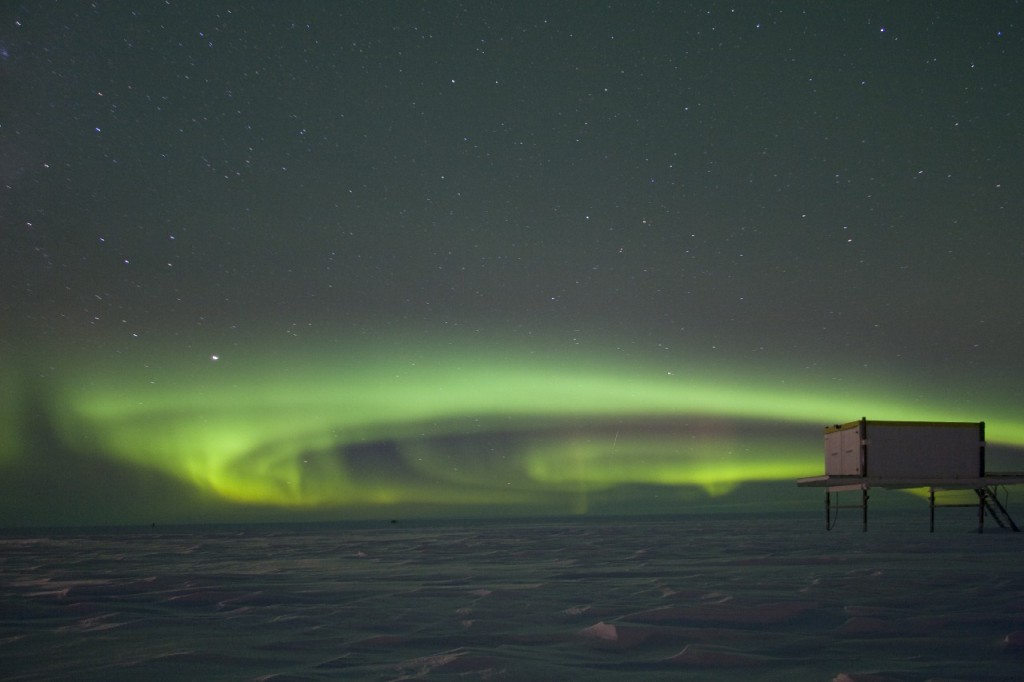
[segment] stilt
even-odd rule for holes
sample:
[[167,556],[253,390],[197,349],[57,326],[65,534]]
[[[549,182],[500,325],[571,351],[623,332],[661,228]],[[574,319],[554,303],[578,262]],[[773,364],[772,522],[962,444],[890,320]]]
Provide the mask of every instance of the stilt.
[[868,506],[869,492],[867,487],[862,487],[863,527],[863,532],[866,532],[868,528]]
[[979,534],[983,533],[984,528],[985,506],[985,497],[983,491],[979,490],[979,494],[978,517],[978,532]]
[[930,532],[934,533],[935,517],[935,491],[934,487],[929,489],[930,519]]
[[831,512],[830,508],[831,504],[831,492],[826,488],[825,495],[825,512],[826,530],[829,531],[831,530]]

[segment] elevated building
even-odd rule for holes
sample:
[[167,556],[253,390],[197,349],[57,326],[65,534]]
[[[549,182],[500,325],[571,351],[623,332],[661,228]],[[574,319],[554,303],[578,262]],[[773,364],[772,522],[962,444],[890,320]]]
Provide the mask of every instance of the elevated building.
[[[831,530],[835,523],[834,511],[840,508],[837,493],[841,491],[861,491],[859,504],[851,505],[862,510],[863,529],[867,531],[869,490],[874,487],[886,489],[928,488],[930,514],[930,530],[934,531],[936,506],[977,506],[978,531],[983,533],[986,514],[1001,527],[1020,532],[999,495],[1005,485],[1024,484],[1024,474],[986,472],[985,457],[985,422],[928,422],[861,420],[824,427],[825,475],[798,479],[798,486],[825,488],[825,507],[826,529]],[[937,504],[935,493],[944,490],[973,490],[979,501],[969,504]]]

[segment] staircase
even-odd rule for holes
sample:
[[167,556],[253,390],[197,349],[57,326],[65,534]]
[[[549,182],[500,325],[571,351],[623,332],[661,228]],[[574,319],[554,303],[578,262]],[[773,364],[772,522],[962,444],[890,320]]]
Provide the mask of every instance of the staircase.
[[989,514],[1001,528],[1008,528],[1015,532],[1020,532],[1020,528],[1014,522],[1003,503],[998,498],[998,486],[985,486],[987,487],[975,489],[981,503]]

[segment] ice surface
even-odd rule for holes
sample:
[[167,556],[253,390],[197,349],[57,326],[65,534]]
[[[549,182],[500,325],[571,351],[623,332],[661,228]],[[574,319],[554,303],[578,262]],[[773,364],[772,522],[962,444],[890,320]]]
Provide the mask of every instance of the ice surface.
[[204,528],[9,533],[0,540],[0,655],[4,679],[397,680],[401,679],[650,680],[1019,680],[1024,666],[1024,535],[970,532],[971,520],[930,535],[922,525],[874,522],[869,534],[852,527],[826,532],[808,517],[609,519],[505,522]]

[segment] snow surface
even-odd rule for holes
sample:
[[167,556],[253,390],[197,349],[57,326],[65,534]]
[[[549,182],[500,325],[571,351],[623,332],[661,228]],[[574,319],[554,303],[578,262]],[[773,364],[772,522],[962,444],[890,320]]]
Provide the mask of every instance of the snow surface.
[[0,677],[10,680],[399,680],[403,679],[618,680],[1020,680],[1024,674],[1024,534],[973,531],[969,511],[963,519],[941,519],[939,532],[928,534],[925,517],[878,522],[865,534],[851,518],[829,533],[811,512],[799,517],[632,518],[296,526],[241,526],[8,532],[0,541]]

